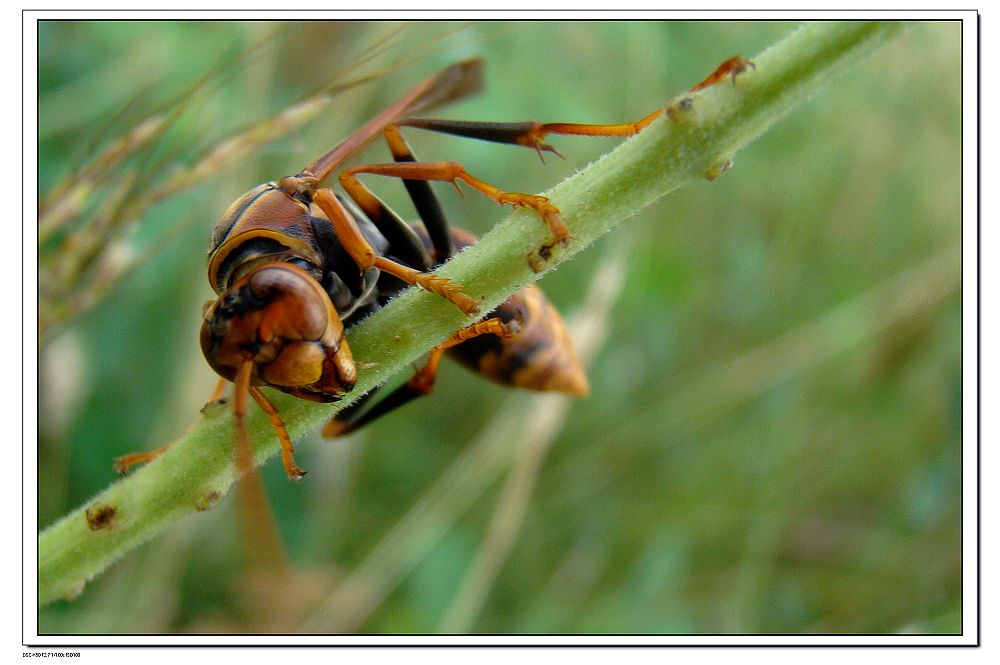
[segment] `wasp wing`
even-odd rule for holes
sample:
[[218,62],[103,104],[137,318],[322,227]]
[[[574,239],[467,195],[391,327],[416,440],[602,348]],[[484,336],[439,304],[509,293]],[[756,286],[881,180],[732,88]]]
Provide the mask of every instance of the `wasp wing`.
[[405,95],[374,117],[349,137],[326,154],[311,163],[304,169],[322,181],[348,158],[362,149],[380,134],[386,126],[402,118],[479,92],[482,87],[482,59],[475,58],[456,63],[419,83]]

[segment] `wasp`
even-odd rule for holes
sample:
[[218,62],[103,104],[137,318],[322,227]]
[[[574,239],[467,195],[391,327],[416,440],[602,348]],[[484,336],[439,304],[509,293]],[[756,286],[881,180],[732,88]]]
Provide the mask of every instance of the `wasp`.
[[[294,447],[278,411],[260,388],[267,386],[312,402],[335,402],[353,390],[358,368],[344,333],[351,324],[372,313],[405,288],[415,286],[441,296],[467,314],[478,314],[478,302],[463,292],[461,286],[435,274],[434,269],[476,240],[472,234],[449,225],[430,182],[463,183],[500,204],[534,209],[552,236],[539,250],[540,256],[572,238],[556,207],[544,196],[504,191],[468,173],[459,162],[418,160],[402,134],[406,127],[531,148],[541,157],[547,152],[562,156],[544,140],[548,135],[627,136],[639,132],[664,112],[663,107],[633,123],[609,125],[564,123],[455,121],[413,117],[419,113],[477,92],[482,86],[482,61],[475,59],[457,63],[421,82],[338,145],[294,175],[259,185],[236,200],[221,216],[212,233],[208,255],[208,279],[218,298],[205,304],[199,342],[207,362],[221,378],[210,402],[219,399],[230,382],[234,385],[233,410],[244,461],[237,465],[249,469],[249,444],[244,424],[249,395],[269,417],[281,444],[283,467],[292,480],[305,475],[293,460]],[[337,414],[322,430],[327,437],[348,433],[432,390],[441,356],[446,353],[482,376],[511,387],[585,395],[589,385],[563,319],[538,288],[530,284],[472,325],[460,329],[431,351],[425,363],[409,381],[370,406],[375,390]],[[360,175],[378,175],[402,179],[420,222],[407,224],[360,180]],[[394,161],[343,168],[338,178],[343,194],[336,193],[325,183],[331,174],[381,135],[387,143]],[[748,61],[732,58],[692,91],[745,71]],[[118,472],[161,455],[164,449],[123,456],[115,463]]]

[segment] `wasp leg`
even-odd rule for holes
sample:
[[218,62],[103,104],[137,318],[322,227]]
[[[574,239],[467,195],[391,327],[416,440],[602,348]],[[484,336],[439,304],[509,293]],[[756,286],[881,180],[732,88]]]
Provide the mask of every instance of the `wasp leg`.
[[328,216],[342,245],[363,272],[373,267],[398,278],[409,284],[420,286],[426,290],[442,296],[468,314],[478,313],[478,302],[461,292],[461,287],[431,272],[422,272],[396,262],[386,257],[378,255],[365,238],[354,220],[329,189],[319,189],[313,195],[313,200]]
[[[544,151],[561,156],[553,146],[544,143],[545,136],[552,134],[586,136],[628,136],[638,133],[664,112],[662,108],[634,122],[618,124],[542,123],[532,121],[507,123],[500,122],[459,121],[416,118],[407,118],[397,121],[394,125],[412,127],[474,139],[506,144],[520,145],[534,149],[542,159]],[[711,75],[688,91],[693,92],[706,88],[730,76],[735,84],[737,76],[755,68],[755,63],[738,55],[724,61]]]
[[642,130],[663,113],[661,108],[635,122],[618,124],[541,123],[532,121],[507,123],[497,122],[457,121],[431,119],[409,118],[399,121],[395,125],[412,127],[469,138],[499,143],[525,146],[535,150],[539,157],[543,159],[543,153],[548,152],[562,156],[554,147],[543,142],[548,134],[587,136],[631,136]]
[[731,76],[733,84],[735,84],[737,76],[744,73],[750,69],[755,69],[755,64],[751,61],[741,56],[737,55],[724,61],[716,70],[702,81],[691,88],[688,92],[695,92],[715,84],[721,81],[727,76]]
[[278,436],[282,451],[282,461],[288,476],[293,480],[299,480],[306,474],[294,464],[293,455],[294,449],[286,428],[277,410],[259,389],[250,385],[250,381],[253,364],[252,360],[246,360],[239,370],[235,379],[233,407],[237,432],[237,445],[235,457],[237,472],[241,475],[253,470],[253,461],[252,448],[245,423],[247,408],[247,395],[249,394],[267,415]]
[[282,462],[288,476],[291,480],[300,480],[306,473],[298,468],[293,459],[294,447],[286,428],[276,408],[258,388],[250,386],[248,389],[249,393],[268,417],[278,436],[281,446]]
[[239,508],[237,512],[243,552],[244,574],[255,579],[260,576],[279,586],[289,583],[291,579],[288,561],[274,515],[269,504],[260,474],[255,470],[251,470],[240,477],[236,492]]
[[221,399],[229,382],[225,378],[219,380],[219,381],[205,404],[210,404]]
[[368,410],[362,411],[357,403],[351,407],[340,412],[325,425],[322,432],[325,437],[330,438],[350,433],[378,418],[415,399],[433,391],[439,364],[444,351],[478,336],[490,334],[505,338],[515,335],[519,330],[519,324],[515,321],[505,324],[498,316],[468,326],[457,331],[439,345],[431,350],[425,363],[408,382],[398,387]]
[[234,456],[234,463],[239,476],[253,469],[252,454],[252,448],[246,426],[245,420],[247,409],[247,402],[246,398],[250,387],[250,381],[253,364],[251,360],[247,359],[240,366],[234,379],[233,412],[237,437],[236,448]]
[[113,466],[114,470],[117,474],[124,474],[132,467],[136,465],[151,462],[169,450],[171,443],[160,448],[150,451],[137,452],[124,455],[116,459]]
[[[428,181],[421,180],[403,179],[403,183],[429,236],[433,250],[435,263],[440,264],[453,256],[457,248],[444,212]],[[398,127],[391,124],[384,129],[385,139],[396,162],[410,163],[418,161]]]
[[419,235],[389,207],[369,190],[350,193],[352,198],[365,215],[388,241],[391,254],[399,259],[407,265],[420,270],[429,271],[435,263]]
[[522,122],[515,123],[474,122],[420,119],[405,119],[385,127],[384,132],[398,168],[394,170],[391,165],[366,165],[349,169],[341,175],[341,183],[353,198],[359,201],[375,197],[357,179],[356,174],[363,173],[401,177],[431,237],[439,262],[453,255],[455,248],[439,205],[426,184],[427,180],[449,181],[454,185],[459,179],[498,203],[535,209],[552,232],[552,241],[542,247],[539,253],[544,260],[556,244],[565,244],[572,237],[557,209],[546,197],[503,191],[468,174],[461,165],[453,162],[417,162],[398,128],[406,126],[495,142],[532,147],[542,158],[543,152],[560,153],[543,141],[549,133],[590,136],[627,136],[637,133],[664,112],[659,109],[636,122],[614,125]]
[[291,479],[299,479],[305,474],[293,466],[296,476],[289,469],[285,454],[286,446],[292,446],[287,433],[276,410],[257,388],[250,385],[253,361],[248,359],[240,366],[234,381],[233,411],[237,433],[237,438],[234,462],[239,483],[237,493],[240,506],[240,528],[243,534],[245,563],[249,571],[267,570],[276,576],[280,583],[287,583],[289,576],[284,550],[273,515],[270,510],[260,476],[253,465],[253,453],[245,422],[247,410],[247,394],[251,395],[272,420],[282,444],[283,459]]
[[367,189],[358,179],[357,174],[363,173],[415,180],[424,180],[449,182],[458,188],[457,182],[461,181],[501,205],[507,204],[516,207],[530,207],[538,213],[548,226],[553,236],[552,244],[568,242],[571,236],[569,229],[562,220],[557,207],[552,204],[547,197],[537,195],[504,191],[474,177],[458,162],[402,162],[400,163],[362,165],[345,170],[340,177],[341,184],[352,197]]
[[335,438],[356,428],[347,431],[346,426],[358,419],[362,412],[367,407],[374,397],[382,392],[382,386],[378,386],[371,391],[362,396],[348,406],[343,408],[325,424],[322,429],[322,435],[326,438]]

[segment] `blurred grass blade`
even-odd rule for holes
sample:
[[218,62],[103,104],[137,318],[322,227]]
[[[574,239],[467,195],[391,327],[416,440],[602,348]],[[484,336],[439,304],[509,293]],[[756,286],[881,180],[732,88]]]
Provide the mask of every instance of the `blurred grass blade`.
[[126,135],[114,142],[96,158],[77,173],[59,183],[40,204],[38,228],[38,241],[41,246],[67,223],[81,213],[84,205],[94,190],[102,186],[106,172],[120,164],[161,135],[165,125],[164,117],[152,116],[140,123]]

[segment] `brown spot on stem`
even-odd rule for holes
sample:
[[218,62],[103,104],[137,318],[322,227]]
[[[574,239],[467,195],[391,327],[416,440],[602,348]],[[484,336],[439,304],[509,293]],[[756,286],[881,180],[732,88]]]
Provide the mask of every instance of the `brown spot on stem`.
[[112,530],[115,526],[115,520],[118,511],[114,506],[105,504],[98,504],[94,506],[86,509],[85,514],[89,528],[93,531]]

